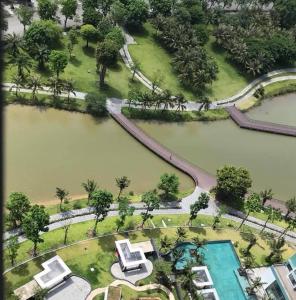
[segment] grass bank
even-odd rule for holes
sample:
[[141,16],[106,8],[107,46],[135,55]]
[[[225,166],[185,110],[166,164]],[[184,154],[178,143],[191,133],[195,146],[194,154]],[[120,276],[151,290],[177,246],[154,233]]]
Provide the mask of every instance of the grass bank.
[[[132,34],[137,44],[133,45],[129,45],[129,51],[132,57],[133,58],[140,62],[140,70],[148,79],[152,80],[156,73],[162,76],[163,80],[159,87],[165,89],[169,89],[175,94],[182,92],[188,100],[197,100],[197,95],[193,92],[183,86],[180,82],[177,74],[174,70],[172,63],[172,55],[159,44],[154,37],[155,31],[151,23],[145,23],[143,31]],[[217,79],[205,90],[205,94],[210,97],[211,100],[220,100],[227,97],[232,96],[243,88],[249,83],[251,79],[241,72],[239,70],[235,65],[230,62],[225,51],[215,46],[215,41],[213,36],[210,36],[210,40],[205,47],[209,55],[213,57],[218,65],[219,71],[217,75]]]
[[[63,79],[73,79],[75,82],[74,86],[76,90],[87,93],[92,92],[97,92],[107,97],[109,96],[121,98],[126,98],[130,88],[144,89],[145,88],[141,83],[136,80],[131,80],[131,74],[119,56],[118,62],[115,66],[107,70],[105,86],[101,89],[98,84],[99,78],[96,69],[95,51],[96,45],[95,43],[90,43],[88,48],[85,47],[85,42],[80,37],[78,44],[74,46],[73,56],[70,60],[64,72],[59,76]],[[49,77],[53,76],[52,72],[47,68],[42,71],[38,70],[36,61],[34,61],[30,74],[39,74],[45,82]],[[14,66],[6,65],[4,72],[4,82],[11,82],[12,75],[16,74],[16,67]],[[67,37],[63,37],[61,50],[62,50],[68,53],[66,46]]]
[[[132,242],[143,241],[150,238],[154,238],[159,248],[161,239],[165,234],[172,240],[176,240],[176,228],[170,228],[154,229],[148,224],[145,230],[131,232],[128,234],[117,234],[79,242],[66,248],[54,251],[51,253],[30,261],[10,271],[5,274],[6,292],[6,299],[12,299],[11,295],[14,289],[28,282],[37,273],[41,271],[41,263],[46,260],[55,255],[60,255],[65,262],[69,266],[73,273],[85,277],[91,284],[92,288],[103,287],[108,285],[114,280],[110,273],[110,268],[112,264],[116,259],[114,248],[114,242],[118,239],[129,238]],[[210,240],[221,240],[230,238],[236,246],[237,254],[241,257],[239,249],[247,246],[248,242],[244,241],[239,232],[232,228],[238,224],[234,222],[222,219],[221,227],[217,230],[203,227],[186,229],[187,239],[189,240],[195,237]],[[269,248],[266,241],[259,237],[257,243],[251,250],[254,260],[255,265],[265,264],[265,258],[269,253]],[[39,251],[52,248],[56,248],[61,244],[63,237],[62,230],[56,230],[43,235],[45,242],[40,246]],[[184,215],[164,215],[154,217],[153,222],[157,227],[163,221],[170,226],[175,225],[175,226],[184,225],[188,220],[188,216]],[[85,233],[93,225],[92,221],[73,225],[71,226],[69,234],[69,243],[85,237]],[[99,224],[99,233],[108,232],[114,232],[115,218],[110,217]],[[22,261],[29,257],[28,251],[32,248],[32,243],[28,241],[21,244],[20,252],[18,262]],[[196,226],[202,224],[209,225],[212,223],[212,217],[199,215],[192,225]],[[285,259],[292,255],[295,250],[287,244],[283,255]],[[155,282],[154,273],[143,281],[143,285],[149,282]],[[137,216],[128,219],[135,224],[139,224],[139,217]],[[5,255],[6,263],[6,268],[8,265],[7,258]],[[90,272],[90,268],[94,268],[94,272]],[[247,230],[246,226],[243,230]]]
[[223,108],[219,109],[204,111],[198,112],[200,111],[186,111],[180,112],[168,110],[163,111],[159,110],[142,109],[134,108],[123,107],[122,112],[127,118],[134,119],[153,120],[171,122],[177,122],[200,121],[213,121],[227,119],[229,116],[228,112]]
[[285,80],[287,81],[282,81],[273,83],[264,87],[265,93],[263,97],[259,99],[258,99],[253,96],[246,100],[238,104],[237,107],[241,110],[246,112],[247,111],[254,107],[260,106],[263,101],[278,96],[296,92],[296,80]]

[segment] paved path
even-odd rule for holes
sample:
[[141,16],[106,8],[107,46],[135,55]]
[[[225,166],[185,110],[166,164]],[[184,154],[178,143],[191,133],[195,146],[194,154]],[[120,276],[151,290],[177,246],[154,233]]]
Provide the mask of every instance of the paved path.
[[[126,281],[122,280],[115,280],[109,285],[112,286],[116,287],[119,286],[124,285],[138,292],[141,292],[151,290],[161,290],[166,293],[169,299],[170,300],[175,300],[175,298],[172,292],[164,286],[159,284],[149,284],[141,286],[136,286]],[[90,300],[94,299],[94,297],[100,294],[105,293],[108,287],[103,287],[105,288],[99,288],[92,291],[86,299],[86,300]]]
[[291,126],[269,122],[261,121],[249,118],[246,114],[243,113],[234,106],[233,106],[226,108],[229,113],[232,119],[242,128],[260,131],[278,134],[292,136],[296,136],[296,126]]

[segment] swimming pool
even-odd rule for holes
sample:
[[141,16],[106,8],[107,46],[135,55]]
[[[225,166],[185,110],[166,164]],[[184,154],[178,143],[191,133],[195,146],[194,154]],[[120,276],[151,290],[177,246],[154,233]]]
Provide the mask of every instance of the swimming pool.
[[[220,300],[244,300],[248,299],[243,290],[235,273],[236,270],[240,267],[240,263],[231,242],[227,241],[221,241],[217,242],[211,242],[206,244],[200,251],[204,257],[204,263],[207,267],[213,280],[214,286],[219,296]],[[193,259],[191,253],[191,249],[196,249],[195,245],[191,243],[184,243],[176,247],[183,250],[183,254],[176,264],[176,270],[182,270],[186,266],[187,262]],[[248,286],[243,277],[239,277],[244,286]]]

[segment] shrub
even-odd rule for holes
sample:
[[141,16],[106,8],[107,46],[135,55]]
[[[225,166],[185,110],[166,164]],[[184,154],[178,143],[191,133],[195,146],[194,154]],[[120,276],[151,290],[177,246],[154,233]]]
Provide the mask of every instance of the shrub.
[[97,117],[102,117],[107,115],[106,100],[106,98],[101,95],[99,95],[95,93],[90,93],[85,96],[86,107],[86,111],[91,114]]
[[81,209],[82,208],[82,204],[79,202],[75,202],[73,205],[73,209]]

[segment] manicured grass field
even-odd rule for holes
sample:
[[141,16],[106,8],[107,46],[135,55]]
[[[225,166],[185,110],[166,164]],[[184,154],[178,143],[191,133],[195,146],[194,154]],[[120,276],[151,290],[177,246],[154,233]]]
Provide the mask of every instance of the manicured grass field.
[[[64,73],[61,74],[61,78],[73,79],[75,82],[75,89],[84,92],[98,92],[106,96],[110,96],[122,98],[126,98],[130,87],[141,88],[145,88],[137,80],[131,81],[131,74],[124,64],[120,57],[119,57],[117,65],[111,69],[107,69],[106,82],[106,88],[100,89],[98,82],[99,78],[96,72],[95,47],[97,46],[93,43],[89,43],[89,48],[85,48],[85,42],[79,39],[79,43],[74,48],[73,57],[69,62]],[[16,73],[16,68],[9,65],[5,68],[4,77],[4,82],[10,82],[12,75]],[[44,80],[53,75],[48,69],[42,73],[42,77]],[[38,72],[35,64],[31,71],[32,74]],[[63,42],[66,43],[66,39],[64,38]],[[64,51],[67,52],[64,45]]]
[[[195,93],[185,89],[179,81],[177,75],[174,71],[172,64],[172,56],[160,45],[156,41],[153,36],[154,30],[151,24],[145,23],[143,32],[133,34],[137,44],[129,46],[129,50],[132,57],[136,59],[141,63],[140,70],[151,80],[156,73],[163,75],[163,81],[160,86],[165,89],[169,89],[174,93],[182,92],[189,100],[197,100]],[[239,72],[237,68],[227,60],[226,54],[223,50],[217,49],[214,45],[214,37],[212,37],[206,46],[209,55],[213,57],[217,63],[219,68],[218,78],[213,83],[207,90],[206,93],[212,100],[219,100],[233,95],[248,84],[249,79]]]
[[[128,235],[124,234],[112,235],[80,242],[71,246],[50,253],[46,255],[28,262],[21,266],[5,274],[7,290],[7,299],[10,299],[9,294],[16,288],[31,280],[32,276],[41,270],[40,266],[42,262],[56,254],[60,255],[75,274],[85,277],[91,283],[92,288],[103,287],[109,284],[114,280],[110,273],[110,268],[115,259],[115,253],[114,240],[119,239],[128,238],[133,242],[146,240],[150,238],[154,238],[159,248],[161,238],[166,234],[173,242],[176,238],[176,228],[153,229],[151,223],[147,222],[146,230],[130,232]],[[210,240],[217,240],[230,239],[237,244],[237,250],[242,247],[246,247],[247,242],[242,239],[239,232],[232,228],[239,224],[226,220],[222,220],[221,228],[217,231],[210,228],[193,228],[187,229],[187,239],[189,240],[196,236]],[[39,252],[56,248],[62,245],[63,237],[63,230],[59,229],[45,234],[43,236],[45,242],[39,245]],[[87,238],[86,233],[93,225],[93,221],[71,225],[68,242],[72,242]],[[163,226],[162,220],[169,226],[175,226],[187,224],[188,216],[184,215],[164,215],[154,217],[153,222],[155,226]],[[258,235],[258,241],[257,245],[253,247],[251,251],[255,258],[255,264],[264,264],[266,255],[269,253],[269,248],[265,240],[262,240]],[[98,225],[98,234],[115,232],[115,217],[110,217]],[[17,262],[23,261],[31,256],[28,253],[32,247],[32,243],[28,241],[21,244],[18,257]],[[213,218],[201,214],[193,223],[193,225],[211,225]],[[134,227],[140,223],[140,216],[134,216],[128,220],[128,224],[126,228]],[[287,245],[283,254],[284,258],[291,256],[295,250]],[[153,273],[149,278],[145,279],[142,283],[154,282]],[[7,269],[9,264],[5,255],[5,264]],[[96,270],[93,272],[89,271],[92,266]],[[240,257],[240,251],[236,251]]]
[[164,292],[160,291],[150,290],[143,292],[137,292],[133,290],[128,287],[124,286],[122,286],[122,294],[123,300],[136,300],[140,298],[138,297],[157,297],[161,299],[162,300],[167,300],[168,298],[166,294]]

